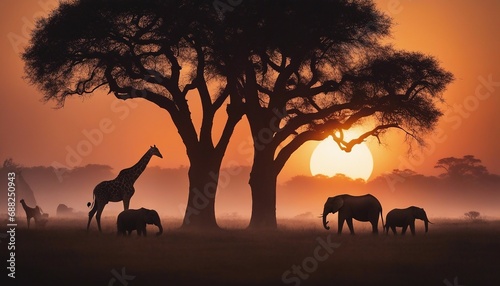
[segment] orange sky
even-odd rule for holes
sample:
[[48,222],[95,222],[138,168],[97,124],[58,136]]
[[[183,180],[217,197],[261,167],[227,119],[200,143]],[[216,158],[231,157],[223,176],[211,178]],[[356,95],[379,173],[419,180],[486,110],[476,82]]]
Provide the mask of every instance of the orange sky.
[[[184,147],[167,113],[148,102],[139,99],[132,101],[118,101],[110,95],[99,94],[83,99],[69,99],[63,109],[54,110],[55,103],[42,104],[40,93],[23,79],[23,64],[19,57],[33,19],[58,2],[54,0],[29,1],[5,0],[0,2],[1,63],[3,67],[0,71],[2,103],[0,107],[0,160],[11,157],[17,162],[26,166],[58,164],[68,166],[81,166],[92,163],[112,165],[116,171],[134,164],[150,145],[157,144],[163,155],[164,159],[154,158],[150,164],[165,167],[175,167],[188,164]],[[500,0],[482,0],[480,5],[469,0],[418,0],[378,0],[376,5],[394,19],[393,37],[391,41],[398,48],[423,52],[437,57],[445,68],[453,73],[456,78],[445,93],[447,104],[442,107],[450,111],[439,123],[436,135],[429,137],[429,149],[424,151],[414,149],[415,157],[407,160],[407,146],[403,144],[401,134],[395,131],[386,136],[382,147],[372,138],[368,144],[374,156],[374,176],[398,168],[411,168],[420,173],[437,174],[432,167],[438,159],[450,156],[461,157],[466,154],[472,154],[481,159],[491,172],[500,173],[500,149],[495,139],[500,132],[496,117],[500,106],[500,39],[496,30],[500,25]],[[251,154],[241,152],[251,145],[247,124],[245,118],[237,127],[223,164],[251,165]],[[316,143],[312,142],[304,145],[290,160],[280,176],[281,182],[295,175],[309,175],[309,158]],[[77,158],[67,155],[80,147],[85,151]],[[89,144],[88,135],[93,134],[94,142]],[[194,120],[200,115],[193,111]]]

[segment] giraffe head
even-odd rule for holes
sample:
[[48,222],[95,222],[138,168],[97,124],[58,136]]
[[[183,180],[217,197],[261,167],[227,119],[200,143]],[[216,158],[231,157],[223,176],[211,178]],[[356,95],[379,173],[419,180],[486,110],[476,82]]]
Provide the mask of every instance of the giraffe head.
[[151,155],[155,155],[161,158],[163,158],[163,157],[159,150],[156,146],[155,144],[154,146],[150,146],[150,147],[149,151]]

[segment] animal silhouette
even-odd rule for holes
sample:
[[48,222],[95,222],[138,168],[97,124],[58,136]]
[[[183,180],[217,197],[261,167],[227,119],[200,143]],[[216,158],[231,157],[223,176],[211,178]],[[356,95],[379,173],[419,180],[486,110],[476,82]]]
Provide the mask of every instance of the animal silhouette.
[[361,196],[353,196],[346,194],[328,198],[325,204],[322,216],[324,229],[330,230],[326,218],[329,213],[334,213],[338,212],[338,234],[342,233],[344,221],[346,221],[351,234],[354,234],[353,219],[360,221],[369,221],[372,225],[372,233],[378,233],[378,219],[380,214],[383,226],[384,224],[382,213],[382,208],[380,202],[374,196],[369,194]]
[[34,208],[30,207],[25,203],[24,199],[21,199],[20,202],[26,214],[27,218],[27,224],[29,229],[30,225],[30,221],[32,217],[35,221],[35,225],[42,217],[42,212],[39,206],[35,206]]
[[412,206],[405,209],[394,209],[389,212],[386,217],[386,221],[385,230],[387,235],[390,227],[393,232],[396,236],[396,227],[402,227],[402,231],[401,234],[404,235],[409,225],[412,235],[415,235],[415,220],[418,219],[424,221],[425,227],[425,232],[428,233],[428,223],[431,223],[428,218],[424,209],[414,206]]
[[134,210],[131,209],[122,211],[117,218],[117,234],[120,235],[130,234],[133,230],[137,230],[138,235],[141,236],[141,234],[147,235],[146,228],[146,224],[151,224],[155,225],[159,228],[159,232],[155,235],[162,235],[163,229],[158,213],[154,210],[143,208],[140,209]]
[[[155,145],[149,148],[148,150],[140,159],[136,164],[129,168],[121,170],[117,177],[115,179],[108,181],[104,181],[100,183],[94,188],[93,195],[94,199],[92,208],[89,214],[89,218],[87,226],[87,232],[88,230],[92,219],[95,213],[96,215],[96,219],[99,231],[102,232],[101,227],[100,220],[103,209],[108,202],[116,202],[123,201],[124,210],[128,210],[131,197],[135,194],[134,184],[145,169],[150,160],[153,155],[163,158],[163,156]],[[92,203],[88,202],[86,206],[90,207]]]

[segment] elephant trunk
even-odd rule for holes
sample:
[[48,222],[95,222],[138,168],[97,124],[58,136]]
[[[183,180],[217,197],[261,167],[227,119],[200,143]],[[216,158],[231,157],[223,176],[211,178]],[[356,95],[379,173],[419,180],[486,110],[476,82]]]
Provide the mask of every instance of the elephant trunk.
[[432,224],[428,219],[426,215],[425,215],[424,219],[425,229],[426,234],[428,231],[428,224],[430,223]]
[[326,218],[328,214],[328,212],[326,211],[324,211],[322,216],[323,224],[324,228],[327,230],[331,229],[330,228],[327,224],[328,224],[328,220],[327,222]]
[[163,229],[161,223],[157,223],[159,224],[155,224],[158,226],[159,230],[159,232],[155,234],[158,236],[162,234],[163,233]]

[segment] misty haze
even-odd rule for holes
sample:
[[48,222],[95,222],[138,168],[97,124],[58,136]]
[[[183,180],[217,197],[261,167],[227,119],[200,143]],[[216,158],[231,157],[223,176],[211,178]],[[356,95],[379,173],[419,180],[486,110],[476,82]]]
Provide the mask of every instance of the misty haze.
[[[385,214],[393,208],[417,205],[425,208],[431,218],[441,218],[464,219],[464,213],[472,210],[480,212],[483,218],[494,219],[500,218],[500,175],[488,173],[485,167],[480,164],[462,170],[463,174],[449,174],[441,168],[441,175],[431,176],[408,170],[396,170],[376,177],[366,182],[360,179],[354,180],[341,174],[331,177],[321,175],[313,176],[295,176],[278,185],[277,200],[277,218],[300,218],[315,219],[321,211],[325,198],[343,193],[358,195],[371,193],[380,199]],[[115,178],[118,173],[109,166],[103,165],[89,165],[69,170],[57,170],[51,167],[21,167],[23,182],[17,189],[19,199],[24,198],[29,204],[42,206],[44,211],[51,216],[56,216],[56,210],[59,204],[63,204],[73,209],[75,215],[84,218],[89,212],[85,202],[92,201],[92,190],[99,182]],[[135,184],[137,190],[131,201],[131,208],[139,208],[145,206],[160,210],[163,216],[181,219],[184,214],[188,186],[187,175],[187,167],[171,169],[149,166]],[[251,211],[251,197],[248,181],[250,166],[234,166],[221,169],[217,196],[216,215],[221,218],[234,217],[248,223]],[[115,203],[110,202],[102,215],[106,216],[115,216],[124,209],[121,202]],[[0,205],[0,213],[6,214],[6,205]],[[6,179],[8,168],[4,167],[1,175]]]

